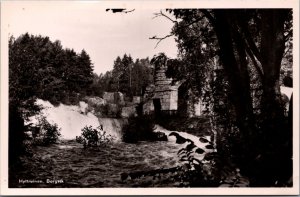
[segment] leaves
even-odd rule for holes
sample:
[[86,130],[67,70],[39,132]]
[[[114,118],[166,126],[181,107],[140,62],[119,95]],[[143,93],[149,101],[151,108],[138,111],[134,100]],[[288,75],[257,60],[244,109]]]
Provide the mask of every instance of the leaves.
[[126,96],[140,96],[144,94],[146,88],[149,84],[153,83],[153,71],[152,67],[148,58],[142,59],[136,59],[134,62],[130,55],[125,54],[122,58],[118,56],[114,62],[113,70],[109,71],[104,74],[100,74],[100,76],[94,76],[94,81],[92,85],[93,93],[98,96],[101,96],[102,93],[106,91],[109,92],[119,91],[126,94]]
[[88,148],[105,146],[115,140],[115,138],[111,135],[106,133],[106,131],[103,131],[103,126],[101,125],[96,128],[94,128],[91,126],[85,126],[82,130],[81,136],[76,136],[76,142],[83,144],[84,148]]
[[63,49],[59,41],[52,42],[48,37],[29,35],[27,32],[16,39],[11,36],[9,43],[9,77],[10,101],[15,100],[20,100],[24,101],[34,96],[57,103],[58,102],[64,102],[66,98],[74,93],[85,93],[87,88],[91,84],[93,76],[93,70],[91,61],[89,56],[83,49],[79,55],[72,49]]

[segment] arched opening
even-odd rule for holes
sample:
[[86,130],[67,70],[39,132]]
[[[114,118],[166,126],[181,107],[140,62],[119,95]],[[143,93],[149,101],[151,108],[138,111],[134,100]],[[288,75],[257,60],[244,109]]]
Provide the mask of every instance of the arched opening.
[[159,98],[157,98],[153,99],[154,110],[155,116],[155,117],[159,117],[161,114],[161,103]]

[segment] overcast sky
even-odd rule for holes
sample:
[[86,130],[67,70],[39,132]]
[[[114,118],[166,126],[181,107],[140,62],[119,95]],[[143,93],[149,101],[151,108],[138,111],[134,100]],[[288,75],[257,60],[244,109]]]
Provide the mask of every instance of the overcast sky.
[[170,21],[164,18],[160,17],[153,19],[155,11],[159,13],[160,9],[147,9],[140,7],[136,7],[134,12],[128,13],[118,13],[106,12],[105,8],[101,2],[85,2],[73,1],[63,2],[53,1],[41,2],[35,1],[22,3],[22,2],[13,1],[5,4],[4,11],[6,10],[5,20],[7,21],[7,27],[10,34],[16,37],[27,32],[36,35],[49,36],[52,41],[60,40],[64,48],[72,48],[79,53],[83,48],[87,51],[94,65],[94,70],[97,74],[105,72],[112,69],[113,63],[117,56],[122,56],[126,53],[131,55],[134,59],[139,58],[151,57],[160,52],[164,52],[170,57],[176,57],[177,49],[174,37],[169,38],[161,42],[155,49],[156,41],[148,38],[155,35],[164,36],[169,34],[173,25]]

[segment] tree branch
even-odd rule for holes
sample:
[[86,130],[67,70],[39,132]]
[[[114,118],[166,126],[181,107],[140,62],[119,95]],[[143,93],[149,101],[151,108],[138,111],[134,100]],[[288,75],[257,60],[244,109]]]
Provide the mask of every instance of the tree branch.
[[252,37],[248,29],[242,21],[241,24],[242,22],[241,27],[242,32],[243,30],[243,36],[247,42],[249,47],[252,51],[253,53],[260,62],[261,60],[261,55],[255,43],[254,42]]
[[161,13],[154,13],[154,15],[155,15],[152,19],[156,18],[160,16],[162,16],[166,18],[172,22],[175,23],[179,23],[175,20],[174,20],[165,14],[161,11],[159,12]]
[[[252,46],[251,45],[245,37],[245,35],[238,30],[238,25],[234,25],[234,22],[232,25],[232,29],[236,36],[239,37],[240,37],[240,39],[239,41],[243,44],[245,49],[258,73],[262,80],[264,75],[262,68],[258,65],[258,64],[256,60],[257,59],[260,63],[260,60],[258,58],[259,55],[258,50],[258,48],[256,52],[254,48],[254,46],[256,46],[252,39],[252,41],[254,45]],[[250,40],[250,37],[249,38]],[[256,59],[255,58],[256,56]]]
[[155,47],[156,48],[161,41],[169,37],[173,36],[173,34],[170,34],[163,37],[160,37],[154,36],[148,39],[158,40],[158,41]]
[[[161,13],[154,13],[155,17],[154,15],[153,19],[157,17],[162,16],[166,18],[177,25],[178,25],[178,21],[172,19],[161,11],[159,12]],[[178,29],[181,29],[186,28],[193,24],[198,22],[204,18],[205,17],[204,15],[200,17],[187,24],[182,26],[178,26]],[[169,37],[173,36],[173,34],[170,34],[163,37],[159,37],[161,38],[154,36],[148,39],[153,39],[158,40],[158,41],[155,47],[156,48],[161,41]]]
[[248,54],[250,58],[253,63],[253,64],[256,69],[258,73],[261,78],[262,80],[264,75],[264,74],[261,67],[260,67],[255,59],[255,58],[252,52],[249,48],[248,46],[245,47],[247,54]]

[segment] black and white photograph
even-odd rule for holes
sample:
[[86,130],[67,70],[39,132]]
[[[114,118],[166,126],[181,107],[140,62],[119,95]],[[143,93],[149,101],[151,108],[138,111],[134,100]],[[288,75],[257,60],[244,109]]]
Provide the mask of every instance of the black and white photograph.
[[295,0],[274,0],[272,5],[266,0],[257,1],[253,6],[249,0],[206,1],[143,1],[1,1],[1,194],[33,195],[46,193],[54,195],[58,191],[68,194],[110,194],[114,195],[135,194],[190,194],[194,195],[213,194],[299,194],[299,14],[299,2]]

